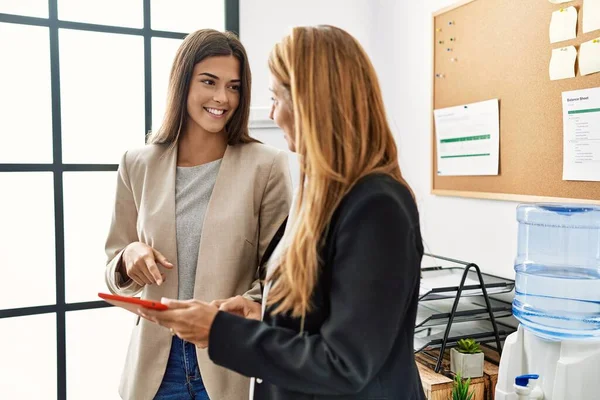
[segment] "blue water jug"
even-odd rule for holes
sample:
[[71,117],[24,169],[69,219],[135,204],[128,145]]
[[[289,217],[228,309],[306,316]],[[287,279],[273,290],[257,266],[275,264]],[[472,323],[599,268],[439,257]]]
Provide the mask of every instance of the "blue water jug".
[[593,339],[600,340],[600,207],[583,205],[526,204],[517,206],[518,234],[518,251],[515,263],[515,297],[513,303],[513,313],[522,325],[537,335],[553,340],[576,339]]

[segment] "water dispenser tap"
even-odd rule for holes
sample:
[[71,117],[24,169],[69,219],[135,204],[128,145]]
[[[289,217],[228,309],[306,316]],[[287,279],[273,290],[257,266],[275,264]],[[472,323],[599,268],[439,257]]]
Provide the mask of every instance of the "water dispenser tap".
[[536,374],[528,374],[526,375],[521,375],[516,377],[514,387],[516,395],[518,400],[543,400],[544,396],[543,392],[540,387],[536,383],[536,386],[532,388],[528,386],[530,380],[537,380],[540,376]]

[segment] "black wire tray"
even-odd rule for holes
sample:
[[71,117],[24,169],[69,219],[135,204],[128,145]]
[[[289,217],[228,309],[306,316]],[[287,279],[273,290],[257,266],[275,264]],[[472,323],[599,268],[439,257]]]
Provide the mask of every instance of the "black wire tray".
[[[482,344],[495,342],[496,338],[492,324],[488,321],[476,321],[472,322],[466,322],[452,326],[446,343],[444,348],[455,347],[459,339],[471,338]],[[441,348],[443,343],[444,331],[429,328],[415,334],[414,343],[414,353]],[[507,336],[516,330],[514,327],[497,322],[498,330],[498,334],[501,341],[505,340]]]
[[[436,266],[436,267],[421,268],[421,281],[419,293],[419,301],[425,301],[455,298],[465,269],[460,267],[446,267]],[[513,290],[515,281],[484,273],[481,273],[486,291],[488,295],[509,292]],[[462,290],[461,297],[468,296],[481,296],[482,292],[476,271],[469,270]]]
[[[415,330],[418,331],[429,327],[440,326],[447,326],[454,301],[454,299],[447,298],[436,301],[432,301],[419,303],[416,320]],[[464,298],[459,304],[454,316],[453,323],[459,323],[477,320],[486,320],[490,318],[484,298],[480,296]],[[496,300],[490,299],[491,309],[495,318],[500,318],[507,317],[512,315],[512,304]]]

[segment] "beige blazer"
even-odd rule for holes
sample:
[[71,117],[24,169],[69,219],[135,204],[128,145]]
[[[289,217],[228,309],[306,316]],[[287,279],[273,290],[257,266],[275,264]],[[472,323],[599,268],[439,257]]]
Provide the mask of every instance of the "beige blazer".
[[[230,146],[226,149],[209,203],[202,230],[194,292],[194,298],[205,301],[210,301],[243,294],[248,297],[260,296],[256,274],[258,262],[276,231],[289,212],[291,200],[291,182],[286,153],[258,143]],[[164,145],[148,145],[142,148],[125,153],[119,166],[115,206],[106,246],[108,261],[106,269],[106,283],[111,292],[123,295],[135,295],[141,291],[142,298],[158,300],[162,297],[178,298],[177,253],[175,209],[175,188],[177,149],[169,149]],[[165,372],[172,339],[170,332],[166,328],[136,317],[131,337],[119,391],[122,398],[128,400],[150,400],[155,396]],[[152,285],[141,287],[133,282],[123,282],[117,271],[124,247],[138,240],[160,251],[176,267],[171,270],[159,267],[167,276],[162,286]],[[248,398],[249,379],[211,363],[206,350],[197,349],[198,361],[204,383],[210,398],[216,400],[238,400]]]

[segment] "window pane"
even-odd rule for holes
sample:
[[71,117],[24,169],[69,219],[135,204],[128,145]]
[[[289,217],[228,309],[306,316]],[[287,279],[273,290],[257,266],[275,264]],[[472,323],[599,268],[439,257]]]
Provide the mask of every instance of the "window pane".
[[153,30],[169,31],[189,33],[202,28],[210,28],[223,31],[225,28],[225,11],[224,0],[207,1],[189,0],[151,0],[151,26]]
[[2,270],[9,279],[0,279],[0,309],[55,304],[55,254],[53,180],[52,173],[14,172],[0,173],[0,188],[2,188],[2,207],[0,207],[0,251],[3,255]]
[[134,327],[137,316],[122,309],[113,307],[109,308],[68,312],[66,316],[67,394],[67,399],[106,400],[119,400],[118,389],[121,374],[125,359],[131,331]]
[[48,18],[48,0],[0,0],[0,13],[14,14],[35,17]]
[[118,163],[124,150],[144,145],[145,127],[143,48],[143,38],[136,36],[67,30],[60,29],[59,33],[60,45],[62,131],[63,163]]
[[45,314],[33,316],[8,318],[0,319],[0,332],[2,332],[2,339],[0,343],[0,362],[2,366],[0,376],[0,399],[56,399],[57,364],[56,351],[56,323],[55,314]]
[[143,0],[58,0],[58,19],[65,21],[73,21],[97,24],[139,28],[143,28]]
[[171,67],[177,50],[183,40],[175,39],[152,38],[151,42],[152,46],[152,126],[152,130],[155,131],[160,127],[165,111],[169,78]]
[[0,163],[52,163],[52,124],[49,37],[48,28],[25,26],[14,24],[0,23],[0,53],[3,60],[0,64],[0,109],[2,113],[0,121]]
[[97,292],[108,292],[104,280],[104,270],[105,260],[104,245],[110,224],[112,213],[117,176],[115,172],[65,172],[64,177],[64,207],[66,299],[68,303],[98,300]]

